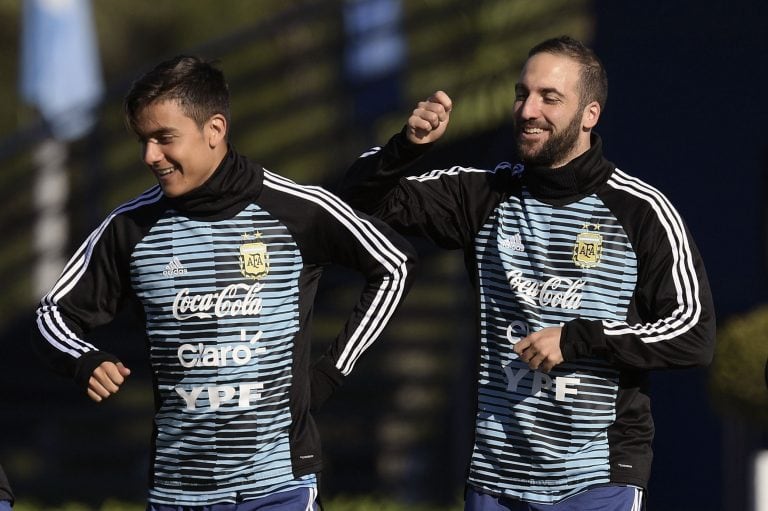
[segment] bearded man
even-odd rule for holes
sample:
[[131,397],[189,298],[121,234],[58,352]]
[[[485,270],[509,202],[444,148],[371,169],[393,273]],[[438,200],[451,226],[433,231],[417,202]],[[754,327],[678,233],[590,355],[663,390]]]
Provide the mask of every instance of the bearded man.
[[466,511],[552,510],[632,511],[641,509],[651,469],[653,428],[647,384],[649,370],[701,366],[711,362],[715,337],[715,312],[703,261],[680,215],[660,191],[621,170],[603,157],[601,139],[594,131],[607,98],[607,73],[594,52],[578,41],[566,36],[544,41],[530,50],[516,87],[514,110],[516,165],[504,162],[489,170],[457,166],[409,176],[420,155],[446,132],[453,101],[441,90],[417,105],[403,130],[382,147],[366,152],[347,172],[339,193],[354,207],[381,218],[401,233],[426,237],[440,247],[463,250],[476,297],[479,350],[474,444],[467,476]]

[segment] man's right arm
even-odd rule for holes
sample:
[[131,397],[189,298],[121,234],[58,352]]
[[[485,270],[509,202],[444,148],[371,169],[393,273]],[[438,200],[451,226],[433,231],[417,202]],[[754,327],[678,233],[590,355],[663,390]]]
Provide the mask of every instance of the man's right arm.
[[82,245],[66,265],[61,275],[48,294],[43,297],[36,311],[36,322],[31,335],[34,349],[52,370],[74,380],[96,402],[115,392],[129,372],[116,357],[106,352],[99,350],[85,339],[85,333],[94,327],[111,321],[116,313],[123,294],[125,271],[118,259],[121,250],[115,246],[114,231],[106,220]]
[[386,205],[399,181],[415,161],[419,159],[446,131],[452,107],[452,101],[444,91],[438,91],[424,101],[418,103],[408,119],[407,124],[401,132],[393,136],[384,147],[375,147],[363,153],[349,169],[338,190],[338,194],[357,210],[382,217],[386,216]]
[[[366,152],[350,167],[341,184],[338,193],[352,207],[383,220],[401,234],[425,237],[441,247],[452,249],[465,247],[471,242],[483,220],[487,217],[489,204],[495,203],[486,196],[493,191],[488,187],[488,171],[472,168],[456,167],[440,170],[416,169],[414,164],[446,130],[452,105],[446,93],[437,92],[417,105],[403,130],[392,137],[384,147],[376,147]],[[419,176],[407,175],[420,172],[425,172]]]

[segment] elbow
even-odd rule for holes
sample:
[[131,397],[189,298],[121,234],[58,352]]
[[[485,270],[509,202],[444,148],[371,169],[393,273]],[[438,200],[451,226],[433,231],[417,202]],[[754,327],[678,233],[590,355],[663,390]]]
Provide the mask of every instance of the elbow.
[[686,367],[699,368],[708,367],[712,363],[714,355],[714,336],[704,336],[699,339],[699,342],[694,345],[697,347],[693,350],[688,349],[685,358],[685,364],[680,364]]
[[414,247],[410,247],[406,254],[406,259],[404,263],[409,271],[414,269],[418,266],[419,260],[419,256]]
[[406,292],[408,292],[416,279],[416,274],[417,276],[419,266],[418,263],[418,257],[415,251],[411,251],[407,253],[407,256],[402,265],[405,271],[405,286]]
[[712,364],[714,356],[716,340],[716,328],[714,320],[712,320],[703,325],[700,331],[700,343],[699,356],[697,362],[697,367],[706,367]]
[[687,367],[698,368],[708,367],[713,361],[715,349],[716,331],[714,317],[710,316],[706,316],[693,326],[688,332],[681,336],[675,344],[679,352]]
[[707,367],[712,364],[713,356],[713,352],[709,351],[700,354],[692,360],[691,367],[698,368],[703,368]]
[[698,358],[696,365],[698,367],[708,367],[712,363],[714,356],[715,338],[713,336],[702,349]]

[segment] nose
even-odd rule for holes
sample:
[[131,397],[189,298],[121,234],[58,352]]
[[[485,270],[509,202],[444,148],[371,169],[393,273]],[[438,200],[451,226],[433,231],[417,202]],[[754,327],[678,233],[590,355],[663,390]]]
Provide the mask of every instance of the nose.
[[517,113],[520,118],[524,120],[528,120],[538,118],[540,114],[540,111],[537,100],[531,95],[529,95],[523,99],[518,100],[517,107]]
[[160,149],[158,144],[151,141],[143,143],[142,151],[143,155],[143,160],[148,166],[152,166],[159,162],[163,159],[163,155]]

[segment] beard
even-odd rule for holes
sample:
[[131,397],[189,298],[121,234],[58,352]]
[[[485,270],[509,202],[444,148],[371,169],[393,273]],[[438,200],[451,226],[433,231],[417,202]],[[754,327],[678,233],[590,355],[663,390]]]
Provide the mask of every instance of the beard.
[[[581,116],[578,110],[564,131],[554,134],[547,139],[541,147],[537,150],[533,147],[521,141],[520,135],[525,127],[525,123],[515,122],[515,143],[518,155],[523,163],[528,166],[545,167],[552,167],[556,164],[564,161],[576,145],[581,129]],[[548,125],[545,129],[551,128]]]

